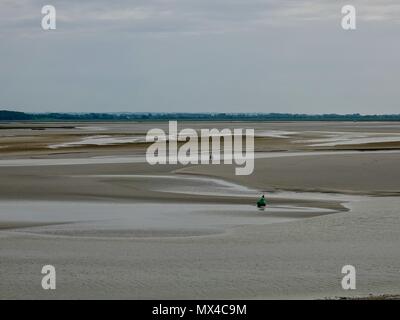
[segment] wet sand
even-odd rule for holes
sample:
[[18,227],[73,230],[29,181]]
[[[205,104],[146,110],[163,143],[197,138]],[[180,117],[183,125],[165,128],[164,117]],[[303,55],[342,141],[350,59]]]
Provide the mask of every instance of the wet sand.
[[386,195],[400,195],[400,172],[399,168],[400,158],[400,153],[362,152],[351,154],[341,154],[333,151],[322,155],[304,155],[263,159],[255,159],[255,165],[258,173],[246,176],[235,176],[233,166],[227,165],[222,165],[218,167],[206,166],[199,166],[181,169],[179,173],[197,174],[214,176],[242,183],[246,185],[266,191],[281,190],[345,193],[349,194]]
[[[1,126],[0,135],[0,278],[0,299],[41,298],[81,299],[86,298],[169,299],[236,298],[314,298],[398,294],[400,286],[400,223],[398,218],[400,205],[400,172],[398,165],[400,158],[396,141],[387,141],[400,132],[400,125],[396,123],[229,123],[230,127],[257,127],[255,173],[249,176],[235,176],[231,165],[168,165],[150,166],[144,162],[143,151],[146,145],[127,143],[123,136],[142,135],[155,124],[150,123],[42,124],[16,123]],[[350,292],[341,290],[341,266],[352,263],[357,269],[357,290]],[[41,289],[41,267],[46,264],[55,265],[57,272],[57,290],[50,292]],[[97,135],[117,136],[117,145],[62,145]],[[253,204],[262,191],[267,191],[268,206],[265,211],[258,211]],[[337,132],[334,139],[347,139],[345,145],[332,145],[332,132]],[[366,139],[367,143],[348,144],[349,139]],[[204,127],[204,123],[185,123],[183,127]],[[370,145],[371,137],[378,136],[381,141]],[[211,127],[224,127],[228,123],[213,123]]]
[[[351,295],[358,296],[371,294],[394,294],[398,293],[399,247],[398,208],[399,202],[396,197],[356,203],[350,213],[345,212],[284,223],[240,226],[227,233],[206,236],[158,237],[143,237],[139,239],[101,237],[92,239],[73,235],[40,235],[29,232],[0,232],[2,244],[0,251],[1,257],[2,279],[0,287],[3,298],[130,298],[134,299],[181,298],[318,298]],[[358,272],[357,291],[346,293],[340,287],[341,267],[349,263],[356,265]],[[52,292],[43,291],[40,286],[40,271],[42,266],[49,263],[57,267],[58,277],[57,290]]]

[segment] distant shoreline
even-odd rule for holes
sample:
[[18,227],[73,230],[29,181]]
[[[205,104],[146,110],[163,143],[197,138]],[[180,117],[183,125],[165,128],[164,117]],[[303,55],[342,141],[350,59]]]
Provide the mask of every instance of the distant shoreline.
[[186,113],[180,112],[176,113],[138,112],[127,112],[117,113],[113,112],[107,113],[28,113],[16,111],[0,110],[0,122],[5,121],[79,121],[98,122],[102,121],[106,122],[111,121],[138,121],[142,122],[151,121],[170,121],[174,120],[181,121],[255,121],[271,122],[316,121],[335,121],[358,122],[377,122],[400,121],[400,114],[365,115],[357,114],[301,114],[279,113]]

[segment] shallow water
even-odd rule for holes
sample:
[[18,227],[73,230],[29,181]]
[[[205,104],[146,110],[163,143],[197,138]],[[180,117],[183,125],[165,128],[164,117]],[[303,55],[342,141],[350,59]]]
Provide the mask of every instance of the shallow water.
[[[303,199],[316,200],[353,201],[359,201],[366,198],[367,196],[347,195],[336,193],[308,192],[303,192],[285,191],[279,190],[275,192],[265,192],[252,188],[247,187],[236,183],[212,177],[186,174],[176,174],[172,175],[86,175],[85,178],[103,178],[105,179],[114,178],[130,180],[144,179],[155,182],[150,184],[149,190],[160,192],[203,195],[209,196],[244,197],[254,198],[263,193],[269,198],[276,198]],[[164,182],[163,184],[157,183],[157,180]]]
[[345,145],[356,145],[372,143],[396,142],[400,141],[400,133],[392,133],[388,134],[382,133],[376,133],[342,132],[322,132],[326,137],[316,139],[306,140],[298,140],[294,142],[301,143],[306,143],[310,146],[317,147],[329,147]]
[[297,220],[309,216],[314,216],[332,212],[328,210],[287,206],[277,206],[269,207],[264,211],[257,210],[255,206],[245,205],[230,205],[220,204],[216,205],[194,204],[171,204],[133,203],[129,204],[113,203],[78,202],[46,201],[24,201],[20,202],[8,201],[1,201],[0,206],[0,221],[12,223],[31,223],[56,224],[52,225],[37,226],[15,229],[20,232],[58,236],[98,237],[134,238],[138,237],[195,236],[222,233],[235,226],[242,225],[278,223]]
[[107,145],[121,144],[128,143],[132,143],[142,141],[137,136],[131,137],[127,136],[123,137],[114,137],[107,135],[99,135],[97,136],[93,136],[87,137],[78,141],[67,142],[59,144],[54,144],[47,146],[51,149],[55,149],[67,147],[72,147],[90,145],[100,146]]
[[[110,164],[133,163],[143,163],[147,162],[146,157],[137,155],[127,156],[99,156],[88,158],[63,158],[51,159],[47,158],[39,159],[24,159],[0,160],[0,166],[4,167],[27,166],[41,166],[64,165],[73,165],[96,164]],[[285,157],[308,156],[350,155],[379,154],[396,154],[400,153],[400,150],[362,151],[326,151],[304,152],[258,152],[254,154],[254,159],[276,158]],[[221,157],[221,164],[223,160],[232,159],[231,155],[226,157]],[[218,159],[215,156],[214,159]]]
[[[129,203],[79,202],[47,201],[1,201],[0,206],[0,221],[4,223],[49,224],[54,225],[26,227],[18,231],[46,235],[59,236],[135,238],[140,237],[173,237],[206,235],[222,233],[235,226],[254,224],[267,224],[284,222],[336,212],[326,209],[285,205],[268,205],[265,210],[258,210],[254,205],[244,205],[175,203]],[[95,178],[110,179],[114,178],[132,180],[145,179],[148,183],[149,190],[160,192],[213,195],[219,195],[235,197],[254,197],[260,194],[259,191],[234,183],[225,181],[221,179],[186,175],[86,175],[86,179]],[[319,194],[322,200],[332,199],[345,201],[338,195],[331,195]],[[267,198],[288,196],[287,192],[268,194]],[[311,194],[291,193],[291,198],[306,198]],[[320,199],[312,193],[315,199]]]

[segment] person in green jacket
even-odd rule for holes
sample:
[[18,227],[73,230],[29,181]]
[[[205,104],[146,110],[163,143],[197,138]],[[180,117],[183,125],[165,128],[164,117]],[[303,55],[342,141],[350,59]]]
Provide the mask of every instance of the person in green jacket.
[[266,202],[265,197],[263,194],[262,196],[257,202],[257,207],[259,208],[264,207],[266,206]]

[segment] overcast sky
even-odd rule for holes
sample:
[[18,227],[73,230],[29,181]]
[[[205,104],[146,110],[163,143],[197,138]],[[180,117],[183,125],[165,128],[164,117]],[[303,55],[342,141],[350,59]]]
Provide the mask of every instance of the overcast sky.
[[[142,112],[280,112],[303,113],[400,113],[400,0],[366,0],[354,1],[324,0],[115,0],[0,0],[0,109],[9,109],[31,112],[114,112],[119,111]],[[346,4],[355,5],[357,12],[357,30],[347,32],[341,28],[341,7]],[[41,7],[47,4],[54,5],[57,11],[57,30],[45,31],[41,29]]]

